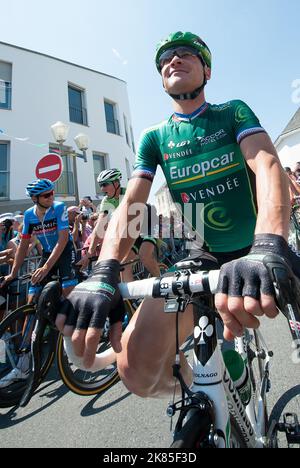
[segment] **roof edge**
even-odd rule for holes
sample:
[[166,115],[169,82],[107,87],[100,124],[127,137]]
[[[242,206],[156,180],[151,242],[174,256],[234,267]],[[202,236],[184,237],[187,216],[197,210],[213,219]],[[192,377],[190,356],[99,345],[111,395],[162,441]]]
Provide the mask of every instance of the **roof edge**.
[[275,146],[279,145],[286,137],[299,133],[300,133],[300,127],[296,129],[285,133],[283,133],[275,140],[274,145]]
[[82,66],[72,62],[52,56],[47,54],[29,49],[23,47],[8,43],[0,41],[0,45],[4,45],[10,47],[20,50],[36,54],[45,57],[64,63],[70,65],[89,71],[111,78],[115,79],[127,85],[127,82],[117,77],[92,69],[88,67]]

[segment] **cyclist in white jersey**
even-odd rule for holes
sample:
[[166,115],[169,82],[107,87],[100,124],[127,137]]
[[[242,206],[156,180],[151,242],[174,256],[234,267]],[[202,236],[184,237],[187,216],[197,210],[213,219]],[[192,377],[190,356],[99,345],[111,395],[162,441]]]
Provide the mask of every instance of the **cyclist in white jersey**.
[[[96,249],[97,243],[102,243],[108,223],[111,219],[112,215],[119,205],[126,192],[125,188],[121,187],[122,173],[117,169],[103,170],[99,175],[97,180],[102,191],[105,195],[98,210],[100,214],[98,218],[97,224],[92,235],[92,240],[88,251],[87,258],[93,257]],[[158,260],[157,242],[155,238],[147,233],[139,236],[132,247],[131,251],[122,262],[128,262],[135,259],[138,254],[141,262],[154,278],[160,275]],[[125,270],[121,278],[125,281],[133,281],[132,270],[130,264]]]

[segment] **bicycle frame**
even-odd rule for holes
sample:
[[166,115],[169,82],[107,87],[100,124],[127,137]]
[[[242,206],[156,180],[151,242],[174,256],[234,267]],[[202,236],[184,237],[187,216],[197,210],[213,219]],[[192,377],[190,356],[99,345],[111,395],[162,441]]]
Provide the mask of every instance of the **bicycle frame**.
[[[264,407],[264,401],[267,394],[269,390],[270,362],[271,358],[271,354],[268,350],[268,347],[265,341],[261,332],[257,329],[256,333],[264,347],[265,357],[265,361],[261,386],[259,390],[259,396],[258,405],[255,409],[255,403],[253,398],[253,394],[248,406],[246,408],[246,413],[255,431],[256,439],[261,443],[265,443],[266,433],[266,415]],[[249,372],[250,370],[248,360],[244,358],[245,354],[245,347],[247,343],[245,343],[245,335],[241,338],[236,338],[235,341],[236,345],[236,349],[241,355],[244,359],[246,363]]]
[[[177,410],[181,410],[175,431],[181,431],[184,419],[190,410],[200,411],[199,417],[213,412],[213,416],[206,419],[203,431],[210,431],[208,443],[212,446],[230,447],[230,431],[231,425],[230,416],[234,419],[248,447],[263,448],[270,442],[266,432],[265,410],[264,401],[269,390],[269,377],[271,352],[269,352],[261,334],[256,332],[263,349],[257,351],[257,357],[264,361],[264,368],[260,369],[261,377],[261,387],[258,394],[258,402],[256,408],[253,393],[249,404],[245,408],[226,368],[217,338],[216,325],[216,313],[212,308],[203,303],[203,295],[211,297],[217,289],[219,271],[200,272],[196,267],[196,273],[192,271],[192,261],[188,261],[179,265],[180,271],[176,271],[174,275],[156,279],[145,280],[135,283],[119,285],[122,296],[129,299],[142,297],[165,298],[166,302],[165,312],[178,314],[184,311],[188,303],[194,304],[194,349],[193,384],[191,389],[187,387],[180,373],[180,360],[178,338],[177,334],[177,351],[175,364],[173,368],[175,377],[179,380],[183,393],[182,401],[169,406],[168,411],[169,416],[173,416]],[[300,349],[300,323],[299,306],[297,301],[300,296],[300,286],[288,265],[277,255],[272,254],[265,256],[256,256],[255,260],[264,262],[274,286],[277,305],[279,309],[287,318],[292,337],[295,341],[298,353]],[[245,360],[246,354],[247,336],[236,339],[236,349]],[[291,428],[295,440],[300,440],[300,430],[296,415],[290,415],[295,417]],[[206,426],[211,423],[211,430]]]
[[[230,448],[230,415],[235,419],[249,447],[254,448],[262,448],[264,445],[264,437],[265,417],[262,403],[266,392],[267,386],[263,384],[260,393],[260,397],[259,408],[256,409],[253,397],[253,393],[249,404],[246,409],[243,404],[232,380],[225,366],[220,347],[217,338],[216,316],[214,311],[208,307],[203,308],[197,300],[198,305],[194,304],[194,348],[193,371],[193,385],[191,389],[192,393],[204,392],[214,404],[215,428],[223,434],[223,443],[219,438],[219,448]],[[246,335],[241,338],[236,339],[236,348],[244,359],[245,353]],[[267,361],[265,371],[265,379],[268,379],[268,373],[269,361]]]

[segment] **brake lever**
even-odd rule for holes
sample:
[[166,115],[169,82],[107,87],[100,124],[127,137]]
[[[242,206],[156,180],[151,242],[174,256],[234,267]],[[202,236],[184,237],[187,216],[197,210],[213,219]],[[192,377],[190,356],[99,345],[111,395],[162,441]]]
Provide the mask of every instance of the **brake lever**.
[[287,304],[297,305],[298,306],[296,298],[299,297],[300,299],[300,290],[299,285],[295,276],[293,272],[290,267],[284,259],[278,255],[273,254],[269,254],[264,257],[263,262],[268,271],[274,286],[276,297],[277,306],[282,310],[286,308]]

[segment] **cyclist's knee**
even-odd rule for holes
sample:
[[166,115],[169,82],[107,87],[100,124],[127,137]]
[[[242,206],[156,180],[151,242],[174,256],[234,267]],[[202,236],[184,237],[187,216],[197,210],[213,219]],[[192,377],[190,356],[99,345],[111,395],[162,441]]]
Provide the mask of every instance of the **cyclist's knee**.
[[138,367],[134,365],[130,365],[121,359],[118,359],[118,372],[121,379],[126,388],[132,393],[142,398],[147,398],[152,396],[152,386],[149,382],[147,384],[144,377],[145,377],[141,371]]
[[62,314],[58,314],[55,321],[56,328],[61,332],[63,332],[64,326],[66,320],[66,316]]

